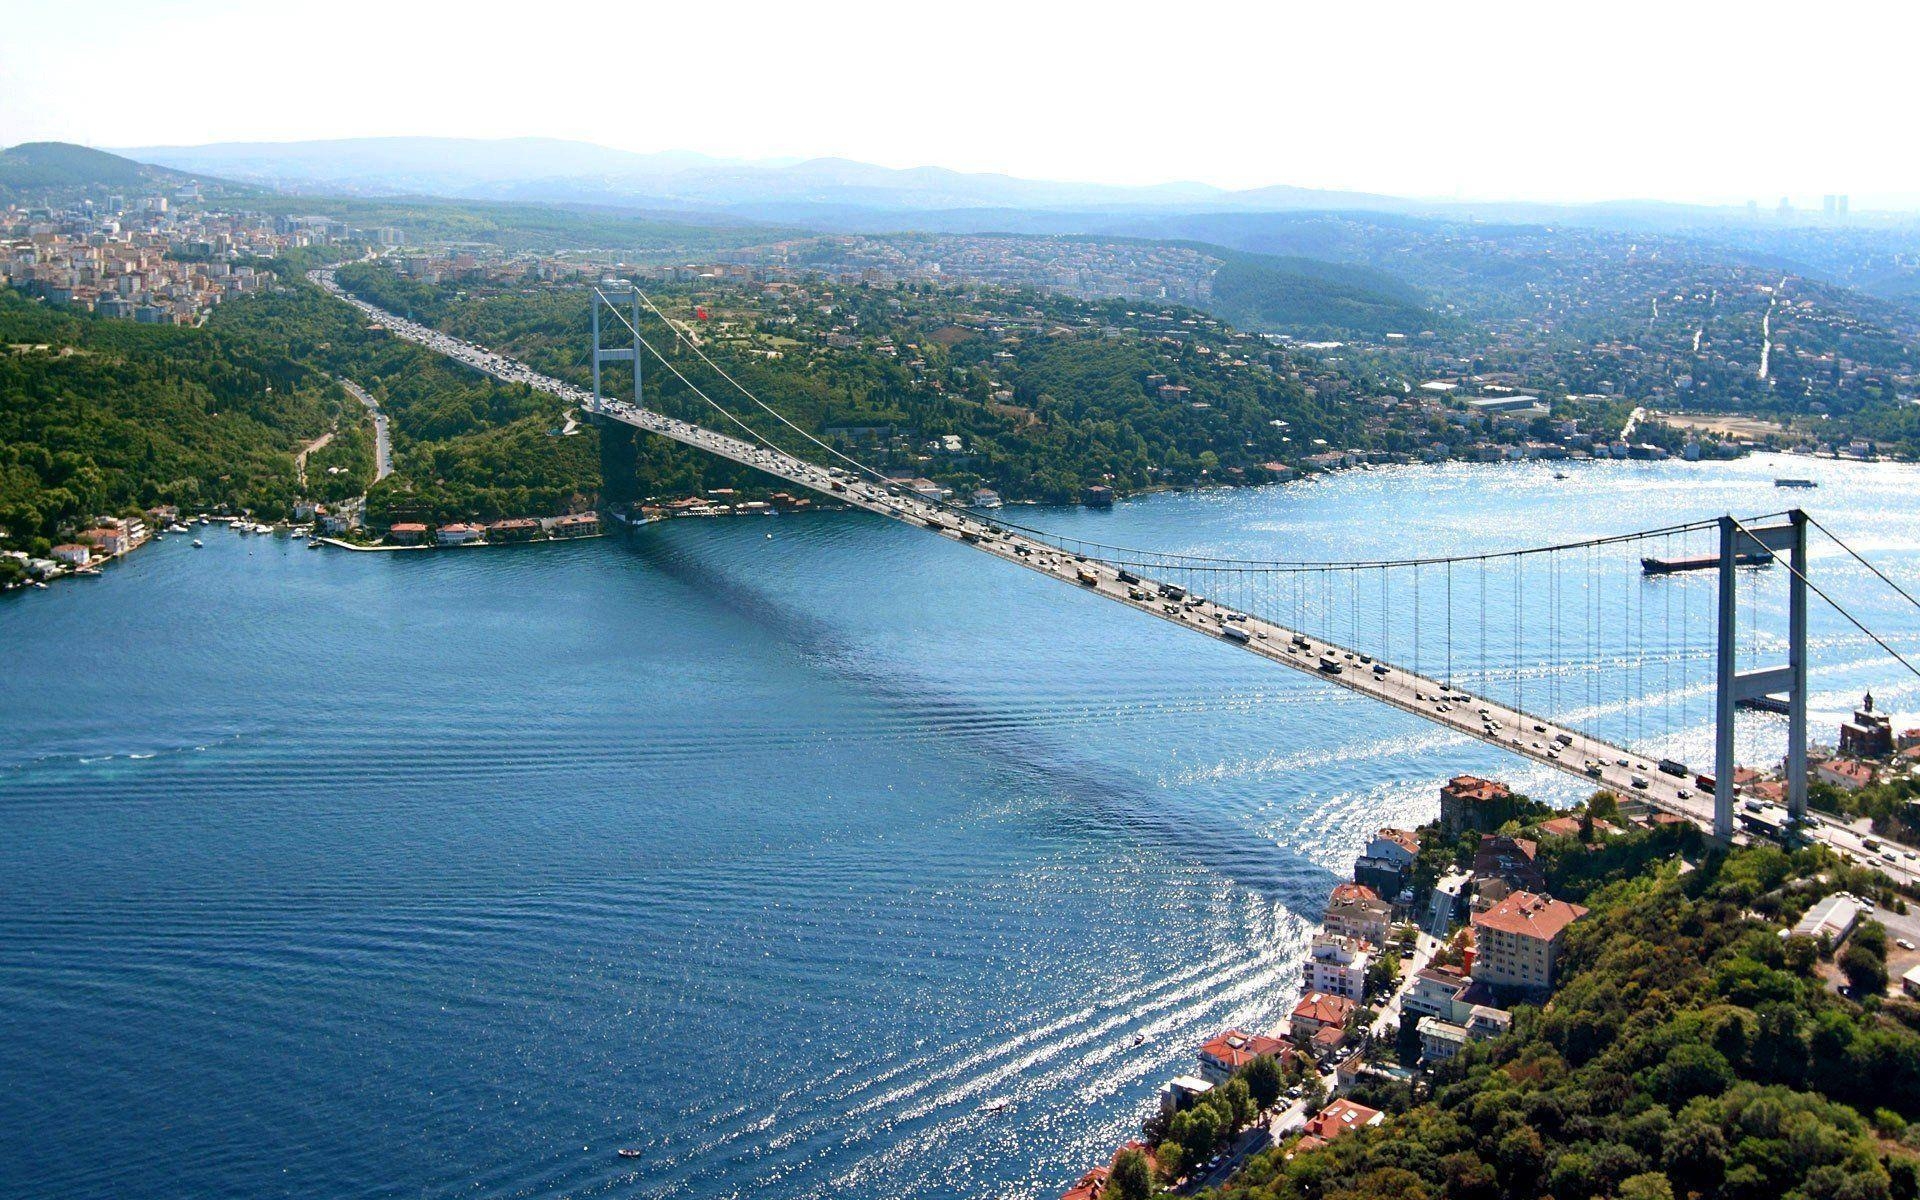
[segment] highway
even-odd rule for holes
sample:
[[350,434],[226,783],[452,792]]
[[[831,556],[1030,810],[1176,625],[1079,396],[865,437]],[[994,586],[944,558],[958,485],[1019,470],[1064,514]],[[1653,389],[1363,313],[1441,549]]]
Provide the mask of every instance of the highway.
[[[1691,820],[1712,832],[1713,797],[1696,792],[1694,780],[1660,772],[1652,760],[1629,750],[1357,652],[1216,603],[1110,562],[1083,556],[840,468],[823,467],[785,452],[605,397],[597,408],[589,391],[540,374],[511,358],[396,316],[339,289],[329,270],[309,272],[312,281],[396,334],[497,378],[542,389],[597,415],[704,450],[837,500],[942,536],[1081,590],[1430,721],[1449,730]],[[1920,862],[1909,858],[1891,864],[1859,847],[1859,836],[1830,820],[1813,825],[1815,837],[1908,883],[1920,876]]]

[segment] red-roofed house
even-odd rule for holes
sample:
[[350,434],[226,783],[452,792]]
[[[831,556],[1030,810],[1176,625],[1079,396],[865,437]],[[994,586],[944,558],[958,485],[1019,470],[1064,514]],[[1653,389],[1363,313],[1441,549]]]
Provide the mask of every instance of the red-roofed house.
[[1394,917],[1392,905],[1380,899],[1372,889],[1358,883],[1343,883],[1335,888],[1323,916],[1322,925],[1326,932],[1378,945],[1384,945]]
[[1473,860],[1472,869],[1476,886],[1490,879],[1498,879],[1504,882],[1509,890],[1538,891],[1546,886],[1545,876],[1537,862],[1538,845],[1530,839],[1508,837],[1501,835],[1483,834]]
[[1475,981],[1528,991],[1545,991],[1551,989],[1555,963],[1562,947],[1565,928],[1588,912],[1583,906],[1519,890],[1471,919],[1476,944],[1472,972]]
[[1871,765],[1853,760],[1836,758],[1817,763],[1814,770],[1816,779],[1844,790],[1853,791],[1869,786],[1875,782],[1876,772]]
[[1353,1000],[1320,992],[1309,992],[1296,1005],[1290,1017],[1289,1028],[1290,1035],[1297,1044],[1306,1045],[1320,1029],[1329,1026],[1343,1029],[1357,1006]]
[[1287,1042],[1275,1037],[1248,1034],[1238,1029],[1229,1029],[1202,1045],[1198,1052],[1202,1076],[1214,1082],[1222,1082],[1234,1071],[1262,1055],[1279,1055],[1288,1049]]
[[1062,1193],[1061,1200],[1098,1200],[1104,1194],[1110,1173],[1109,1167],[1095,1167],[1086,1172],[1075,1184]]
[[1341,1098],[1333,1101],[1306,1123],[1306,1135],[1328,1142],[1356,1129],[1383,1124],[1384,1115],[1381,1111]]

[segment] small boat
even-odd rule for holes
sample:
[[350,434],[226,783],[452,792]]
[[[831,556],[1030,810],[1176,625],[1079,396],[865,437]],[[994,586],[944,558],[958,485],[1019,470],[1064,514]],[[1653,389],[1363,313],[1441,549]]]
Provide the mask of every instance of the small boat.
[[1567,479],[1568,477],[1564,472],[1555,472],[1553,475],[1553,479],[1562,481]]
[[989,1114],[996,1114],[1006,1110],[1011,1104],[1010,1100],[1004,1097],[989,1100],[981,1104],[979,1112]]
[[199,539],[195,538],[192,543],[193,548],[198,549],[204,547],[204,543]]
[[643,1157],[644,1151],[637,1148],[618,1148],[617,1153],[618,1157],[625,1159],[638,1159]]
[[1136,1034],[1132,1040],[1132,1045],[1136,1047],[1145,1043],[1146,1039],[1145,1034]]
[[1810,479],[1790,477],[1786,478],[1776,478],[1773,485],[1778,488],[1815,488],[1819,486],[1817,481]]

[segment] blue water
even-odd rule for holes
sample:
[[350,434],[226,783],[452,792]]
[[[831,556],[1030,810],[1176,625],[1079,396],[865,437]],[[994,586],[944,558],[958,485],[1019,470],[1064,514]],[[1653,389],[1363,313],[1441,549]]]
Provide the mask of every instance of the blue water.
[[[1441,779],[1474,770],[1563,801],[1580,787],[1424,724],[956,545],[863,515],[672,523],[592,543],[424,554],[348,554],[216,530],[148,547],[96,579],[0,600],[0,1192],[63,1197],[1046,1196],[1107,1155],[1204,1037],[1229,1023],[1268,1028],[1292,1005],[1308,918],[1373,827],[1427,819]],[[1380,470],[1274,489],[1152,497],[1105,513],[1016,511],[1072,535],[1197,552],[1337,558],[1493,548],[1804,502],[1912,587],[1920,583],[1915,470],[1754,460],[1710,467],[1626,464],[1578,468],[1566,482],[1532,466]],[[1835,618],[1816,620],[1822,721],[1871,683],[1887,706],[1912,714],[1920,693]],[[1698,643],[1674,652],[1641,733],[1696,748],[1705,730]],[[1823,552],[1820,576],[1911,649],[1920,621],[1843,559]],[[1585,647],[1518,673],[1563,680],[1557,701],[1633,729],[1627,709],[1607,705]],[[1474,645],[1452,669],[1495,683],[1500,656]],[[1776,493],[1774,474],[1819,474],[1820,492]],[[1778,728],[1755,718],[1742,740],[1758,759]]]

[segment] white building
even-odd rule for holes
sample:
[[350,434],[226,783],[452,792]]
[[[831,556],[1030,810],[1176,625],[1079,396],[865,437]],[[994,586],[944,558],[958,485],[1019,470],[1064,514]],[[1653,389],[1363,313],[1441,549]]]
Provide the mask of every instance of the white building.
[[1315,935],[1306,965],[1305,989],[1309,992],[1319,992],[1358,1001],[1364,998],[1365,977],[1372,959],[1370,948],[1366,942],[1336,934],[1323,933]]

